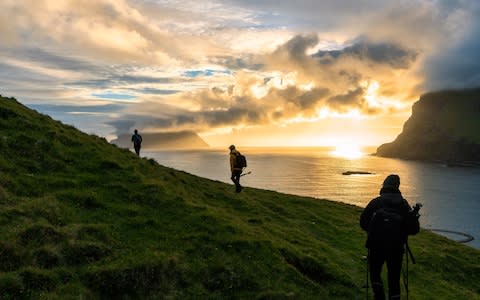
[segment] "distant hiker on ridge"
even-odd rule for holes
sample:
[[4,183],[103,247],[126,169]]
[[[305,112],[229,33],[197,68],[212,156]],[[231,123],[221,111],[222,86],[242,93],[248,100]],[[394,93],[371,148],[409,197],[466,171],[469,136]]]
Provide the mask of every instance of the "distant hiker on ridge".
[[380,191],[380,196],[370,201],[360,216],[360,227],[367,232],[367,237],[366,246],[368,249],[368,265],[370,273],[370,278],[375,300],[385,300],[385,295],[381,275],[383,264],[386,262],[388,274],[388,299],[400,299],[400,280],[403,255],[406,247],[409,252],[407,241],[409,235],[413,235],[419,232],[418,210],[420,206],[418,203],[413,210],[409,204],[403,197],[399,189],[400,179],[398,175],[393,174],[387,176]]
[[229,146],[230,152],[230,161],[231,175],[231,179],[235,185],[237,194],[238,193],[240,193],[243,188],[240,184],[240,178],[244,167],[246,167],[246,160],[244,156],[240,154],[240,152],[236,149],[234,145]]
[[135,151],[138,156],[140,155],[140,152],[142,140],[142,136],[139,134],[137,128],[136,130],[135,128],[134,133],[131,138],[132,143],[133,141]]

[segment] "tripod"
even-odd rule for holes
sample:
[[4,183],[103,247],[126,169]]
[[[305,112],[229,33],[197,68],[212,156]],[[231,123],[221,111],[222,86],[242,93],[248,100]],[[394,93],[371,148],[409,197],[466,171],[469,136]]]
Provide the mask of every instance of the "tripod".
[[[409,261],[411,260],[412,264],[416,264],[416,262],[412,252],[407,242],[406,241],[405,246],[405,268],[402,268],[403,282],[406,294],[406,299],[408,300],[409,298],[409,277],[408,273],[409,269]],[[362,287],[366,289],[365,299],[368,300],[369,298],[369,280],[370,258],[370,249],[368,249],[368,251],[367,255],[362,257],[365,261],[366,263],[365,285]]]
[[364,299],[368,300],[369,281],[369,264],[370,254],[370,250],[369,248],[366,256],[363,256],[364,261],[365,259],[366,264],[366,268],[365,285],[363,286],[366,290],[366,298]]
[[416,264],[416,262],[412,252],[408,244],[408,242],[406,242],[405,245],[406,250],[405,253],[406,258],[405,262],[406,268],[405,266],[405,270],[402,271],[403,275],[403,281],[406,292],[407,300],[409,299],[409,280],[408,273],[409,257],[411,258],[412,264]]

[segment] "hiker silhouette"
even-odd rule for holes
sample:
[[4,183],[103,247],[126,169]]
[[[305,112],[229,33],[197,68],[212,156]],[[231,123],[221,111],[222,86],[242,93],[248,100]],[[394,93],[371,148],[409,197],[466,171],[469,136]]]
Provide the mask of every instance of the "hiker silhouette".
[[383,183],[379,196],[370,201],[360,216],[360,227],[367,232],[367,237],[366,246],[368,249],[368,266],[370,273],[370,278],[375,300],[381,300],[385,299],[385,295],[381,275],[383,265],[386,261],[388,276],[388,291],[389,299],[400,299],[400,280],[403,256],[407,243],[408,235],[416,234],[419,230],[418,211],[412,210],[409,204],[403,197],[399,189],[400,183],[400,176],[393,174],[386,177]]
[[240,152],[236,149],[234,145],[230,145],[229,147],[230,151],[230,163],[231,175],[231,179],[235,185],[235,192],[240,193],[243,188],[240,183],[240,180],[243,169],[243,167],[239,165],[240,160],[238,158],[240,154]]
[[135,128],[134,133],[131,138],[132,143],[133,141],[135,151],[138,156],[140,156],[140,152],[141,146],[143,139],[142,141],[142,136],[139,134],[137,128],[136,130]]

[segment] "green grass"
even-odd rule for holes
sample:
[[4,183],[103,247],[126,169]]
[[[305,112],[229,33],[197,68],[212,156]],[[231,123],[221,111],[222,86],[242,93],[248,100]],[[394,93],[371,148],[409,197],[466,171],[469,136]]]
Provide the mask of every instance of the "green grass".
[[479,116],[480,110],[480,89],[443,91],[435,92],[427,94],[422,97],[429,107],[436,107],[438,111],[435,111],[437,116],[438,128],[442,127],[448,135],[468,140],[476,143],[480,143],[480,120]]
[[[86,134],[28,109],[12,99],[0,98],[0,247],[0,299],[364,299],[364,234],[357,225],[361,208],[330,201],[282,194],[271,191],[248,188],[237,195],[231,185],[201,178],[160,165],[152,159],[139,158],[128,150],[120,149],[101,138]],[[422,231],[409,241],[418,262],[410,266],[410,299],[480,299],[480,251],[467,247],[426,231]]]

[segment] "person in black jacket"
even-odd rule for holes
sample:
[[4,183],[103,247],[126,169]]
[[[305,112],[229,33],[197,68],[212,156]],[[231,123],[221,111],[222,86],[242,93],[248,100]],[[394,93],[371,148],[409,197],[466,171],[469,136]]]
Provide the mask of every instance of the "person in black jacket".
[[[374,294],[375,300],[381,300],[385,299],[384,289],[381,277],[382,266],[386,261],[388,274],[388,289],[389,299],[400,299],[400,278],[404,248],[409,234],[416,234],[419,230],[418,215],[412,216],[410,204],[403,198],[399,189],[400,183],[400,176],[393,174],[386,177],[380,192],[380,196],[370,201],[360,216],[360,227],[368,233],[367,237],[366,246],[369,250],[368,261],[369,259],[370,278]],[[388,223],[380,224],[375,220],[375,216],[382,222],[390,222],[398,220],[398,224],[403,224],[391,232],[381,232],[387,230],[391,227],[396,227]]]
[[132,143],[133,141],[135,151],[138,156],[140,155],[140,151],[142,142],[143,140],[141,135],[139,134],[137,128],[136,130],[135,128],[134,133],[131,138]]

